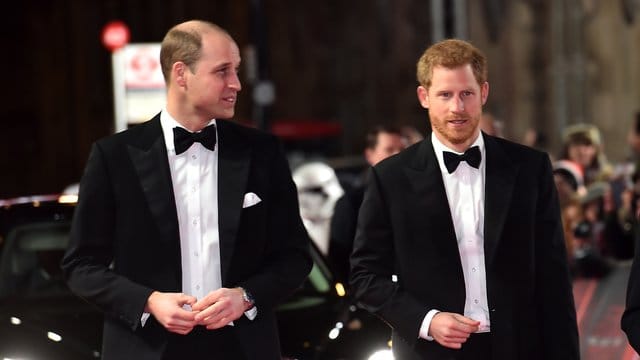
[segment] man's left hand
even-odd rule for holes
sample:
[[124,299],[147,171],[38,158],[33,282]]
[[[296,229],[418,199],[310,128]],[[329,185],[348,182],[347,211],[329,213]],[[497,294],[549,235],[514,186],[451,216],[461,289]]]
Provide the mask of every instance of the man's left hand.
[[197,312],[195,319],[198,324],[202,325],[211,330],[220,328],[241,317],[246,310],[246,304],[243,298],[243,291],[239,288],[221,288],[207,294],[204,298],[200,299],[192,306],[192,310]]

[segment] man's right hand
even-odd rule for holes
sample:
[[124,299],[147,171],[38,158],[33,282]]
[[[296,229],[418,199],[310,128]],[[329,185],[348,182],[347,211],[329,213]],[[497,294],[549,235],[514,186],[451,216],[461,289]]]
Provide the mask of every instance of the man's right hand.
[[196,313],[183,308],[184,305],[192,305],[196,303],[197,298],[181,293],[165,293],[154,291],[149,297],[144,310],[154,316],[157,321],[165,327],[168,331],[184,335],[188,334],[196,324],[195,317]]
[[480,322],[456,313],[438,312],[432,319],[429,328],[429,336],[433,337],[439,344],[448,348],[456,349],[460,349],[463,343],[468,339],[470,335],[478,330]]

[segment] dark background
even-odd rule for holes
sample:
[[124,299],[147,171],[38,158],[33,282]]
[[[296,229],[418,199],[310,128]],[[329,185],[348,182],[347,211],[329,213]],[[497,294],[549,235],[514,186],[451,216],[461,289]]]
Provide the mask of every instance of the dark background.
[[[259,0],[26,0],[4,6],[0,26],[4,47],[2,61],[5,87],[0,105],[0,198],[62,191],[64,187],[79,180],[92,142],[113,133],[114,125],[111,64],[111,53],[101,44],[101,31],[109,21],[120,20],[129,26],[132,43],[160,42],[168,29],[179,22],[196,18],[212,21],[227,29],[238,43],[246,64],[246,49],[252,45],[259,55],[260,78],[272,81],[276,90],[276,101],[268,108],[257,108],[252,100],[253,83],[245,77],[250,71],[241,68],[242,86],[235,119],[271,131],[271,125],[284,121],[338,124],[340,130],[335,137],[305,140],[307,147],[329,158],[361,154],[365,130],[376,124],[412,125],[424,133],[428,126],[427,115],[416,100],[415,64],[421,52],[437,38],[455,36],[456,25],[464,25],[466,37],[484,51],[489,60],[490,97],[485,108],[503,122],[505,137],[518,141],[529,127],[545,132],[552,150],[558,150],[563,127],[580,121],[599,125],[612,161],[628,157],[625,136],[640,105],[640,0],[591,1],[587,0]],[[453,4],[464,4],[466,11],[460,16]],[[441,14],[433,10],[435,3],[441,3]]]
[[[4,72],[7,79],[0,112],[2,123],[0,141],[5,151],[1,152],[0,198],[61,191],[65,186],[79,180],[92,142],[113,132],[113,105],[110,52],[102,45],[100,36],[103,26],[111,20],[122,20],[130,27],[131,43],[159,42],[169,28],[179,22],[194,18],[210,20],[227,29],[237,41],[241,51],[249,44],[267,44],[261,60],[263,75],[275,82],[277,100],[267,113],[269,121],[300,120],[340,122],[342,129],[334,155],[353,153],[360,149],[363,129],[373,123],[413,124],[425,131],[426,114],[420,110],[415,97],[414,64],[428,40],[428,3],[420,1],[292,1],[278,0],[261,3],[256,1],[134,0],[87,1],[83,0],[33,0],[14,3],[2,26],[5,41]],[[251,96],[252,85],[244,81],[236,115],[237,120],[256,124]]]

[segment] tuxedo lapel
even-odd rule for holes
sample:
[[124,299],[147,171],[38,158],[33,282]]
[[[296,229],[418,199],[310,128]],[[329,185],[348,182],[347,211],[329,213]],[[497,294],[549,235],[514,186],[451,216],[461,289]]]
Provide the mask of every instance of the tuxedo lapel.
[[499,244],[508,210],[513,194],[516,176],[518,171],[518,166],[509,158],[495,138],[484,135],[486,150],[486,171],[485,194],[485,209],[484,238],[485,256],[487,265],[490,265],[494,259],[495,251]]
[[162,240],[166,241],[179,240],[179,234],[175,199],[173,191],[166,147],[158,115],[148,123],[139,125],[145,127],[134,145],[130,144],[127,149],[137,174],[150,210],[158,227]]
[[428,136],[420,145],[416,155],[405,170],[413,189],[412,195],[409,201],[410,212],[416,217],[416,223],[429,225],[429,230],[425,230],[423,235],[442,249],[442,254],[461,265],[460,261],[455,232],[440,168],[438,164],[430,138]]
[[219,225],[222,276],[223,286],[229,270],[230,262],[233,257],[241,212],[251,164],[251,149],[245,138],[240,136],[235,128],[225,120],[217,120],[219,151],[218,176],[218,193]]

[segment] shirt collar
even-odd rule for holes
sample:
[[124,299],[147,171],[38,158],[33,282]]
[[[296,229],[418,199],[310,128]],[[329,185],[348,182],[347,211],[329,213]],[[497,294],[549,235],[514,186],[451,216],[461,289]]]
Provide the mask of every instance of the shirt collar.
[[[188,131],[190,131],[187,129],[171,116],[165,107],[161,112],[160,119],[163,135],[165,142],[167,150],[170,153],[175,154],[174,138],[173,131],[173,127],[179,127],[183,128]],[[216,124],[216,119],[211,119],[207,125]]]
[[[448,174],[444,161],[443,151],[447,151],[452,152],[457,154],[461,154],[460,152],[453,150],[449,148],[440,141],[436,136],[433,131],[431,134],[431,140],[435,154],[442,172]],[[480,150],[482,158],[481,164],[481,168],[483,168],[485,163],[486,156],[485,155],[485,147],[482,130],[474,142],[469,148],[474,146],[478,146]]]

